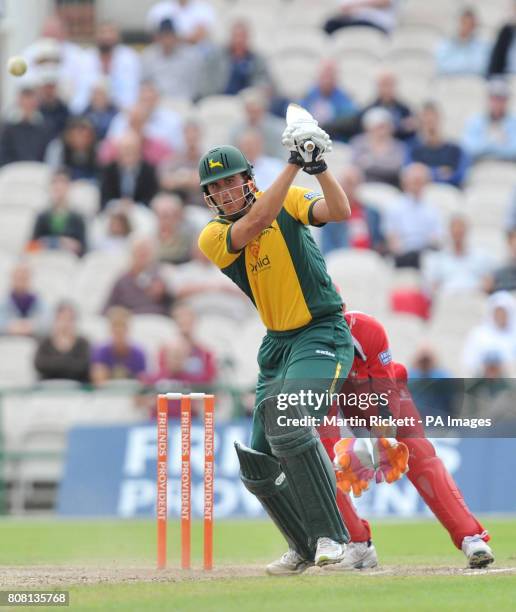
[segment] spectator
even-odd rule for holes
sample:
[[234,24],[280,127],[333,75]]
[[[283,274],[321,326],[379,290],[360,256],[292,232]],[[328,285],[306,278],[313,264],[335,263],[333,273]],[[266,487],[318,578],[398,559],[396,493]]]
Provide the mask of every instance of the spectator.
[[74,380],[81,383],[89,383],[90,350],[89,341],[77,333],[77,313],[75,307],[70,302],[62,302],[57,306],[50,336],[42,339],[38,346],[34,361],[35,367],[42,380],[58,379]]
[[363,172],[367,181],[375,181],[388,183],[395,186],[399,186],[399,174],[406,157],[406,149],[404,144],[393,137],[393,124],[390,113],[382,108],[373,108],[364,115],[363,122],[365,129],[365,133],[354,137],[351,141],[353,163],[359,167]]
[[80,106],[87,83],[87,77],[84,69],[85,53],[80,46],[70,41],[66,23],[55,14],[46,18],[43,24],[41,32],[42,37],[34,42],[23,54],[29,65],[29,71],[33,68],[48,67],[58,70],[59,90],[67,93],[70,97],[70,107],[73,113],[77,113],[83,110]]
[[447,369],[439,365],[439,360],[436,351],[430,343],[425,342],[425,343],[420,344],[413,358],[411,366],[409,370],[409,379],[433,379],[448,378],[452,375]]
[[34,87],[28,80],[21,86],[17,97],[16,108],[3,124],[0,134],[0,166],[10,163],[21,161],[34,161],[43,162],[46,148],[52,137],[52,128],[45,120],[43,116],[38,110],[38,100]]
[[252,164],[255,177],[256,184],[260,190],[265,190],[271,185],[278,176],[284,167],[284,163],[281,159],[265,155],[263,151],[264,143],[262,134],[257,129],[248,129],[241,134],[237,146]]
[[440,251],[428,253],[423,262],[423,272],[428,288],[431,292],[454,293],[461,293],[477,291],[481,290],[483,284],[491,268],[489,255],[471,245],[468,239],[468,224],[464,216],[457,214],[451,217],[449,224],[449,246]]
[[478,376],[483,366],[486,355],[496,351],[505,364],[514,364],[516,356],[515,300],[510,293],[503,291],[492,294],[487,301],[487,314],[484,322],[472,330],[466,339],[463,354],[463,362],[470,375]]
[[233,126],[231,133],[231,141],[236,143],[241,133],[249,128],[253,128],[257,130],[261,133],[264,140],[264,154],[282,159],[284,155],[283,148],[281,144],[281,138],[284,128],[284,121],[274,116],[267,112],[268,100],[265,93],[260,88],[250,88],[241,91],[239,95],[244,106],[245,118],[243,122]]
[[425,250],[439,247],[442,239],[442,223],[439,211],[424,199],[424,191],[430,179],[430,174],[426,166],[419,164],[411,164],[402,170],[401,177],[403,196],[386,211],[384,231],[386,235],[388,247],[397,267],[414,267],[419,268],[420,256]]
[[198,162],[203,153],[202,144],[202,133],[200,124],[192,119],[186,121],[183,128],[184,147],[181,152],[161,165],[159,169],[159,179],[160,189],[178,194],[186,203],[201,206],[205,206],[203,194],[199,187]]
[[144,351],[129,340],[130,312],[124,308],[118,307],[111,307],[107,313],[110,327],[111,337],[110,341],[97,347],[93,352],[91,363],[91,380],[97,386],[101,386],[109,380],[126,379],[139,379],[144,375],[146,368],[146,361]]
[[38,84],[37,94],[39,102],[39,110],[49,127],[52,139],[58,137],[64,129],[70,114],[67,106],[60,97],[58,91],[58,73],[56,69],[48,68],[39,71],[37,80]]
[[[93,219],[90,230],[91,240],[91,244],[96,245],[103,244],[110,241],[110,237],[113,236],[111,216],[120,214],[127,218],[131,231],[131,235],[146,236],[155,236],[157,229],[157,221],[154,213],[149,207],[136,203],[132,200],[125,198],[126,199],[114,200],[109,201],[103,211]],[[115,230],[115,236],[118,237],[121,230]],[[114,242],[119,243],[118,239]],[[121,232],[125,235],[125,231]]]
[[507,21],[499,31],[492,49],[487,72],[488,78],[494,75],[511,74],[516,74],[516,2],[512,0],[512,13]]
[[147,23],[150,30],[154,32],[165,19],[171,19],[176,25],[178,34],[183,42],[194,44],[202,43],[208,40],[215,24],[215,12],[213,8],[209,3],[198,0],[166,0],[157,3],[150,10],[147,16]]
[[393,71],[389,69],[382,69],[378,74],[376,82],[377,94],[376,99],[363,109],[360,115],[360,119],[361,129],[363,129],[363,119],[366,113],[371,109],[380,107],[388,111],[391,115],[394,127],[394,136],[401,140],[408,140],[413,137],[416,129],[417,123],[416,119],[411,109],[399,98],[397,88],[398,86],[397,77]]
[[160,99],[158,91],[151,81],[144,81],[141,86],[137,105],[130,111],[118,113],[108,131],[108,138],[113,141],[125,133],[134,123],[135,119],[141,123],[137,130],[145,140],[152,142],[158,141],[165,144],[172,153],[177,154],[183,149],[183,129],[181,117],[175,112],[160,104]]
[[31,270],[26,261],[20,261],[12,268],[9,291],[0,304],[0,334],[16,336],[35,336],[44,333],[48,326],[48,310],[43,301],[32,288]]
[[158,222],[157,239],[158,260],[163,263],[176,264],[181,264],[190,260],[192,255],[193,243],[197,236],[195,229],[185,218],[183,205],[181,201],[177,196],[166,194],[158,194],[152,201],[151,207],[155,214]]
[[442,40],[436,48],[435,57],[437,72],[442,75],[484,75],[487,67],[490,49],[488,43],[478,36],[478,19],[474,7],[464,7],[459,14],[456,33],[453,37]]
[[53,169],[64,168],[69,172],[71,180],[88,180],[96,182],[98,178],[99,168],[97,161],[97,151],[96,134],[93,126],[86,118],[78,117],[72,117],[68,121],[62,137],[51,142],[47,149],[45,160]]
[[516,291],[516,228],[507,231],[507,243],[509,252],[509,256],[504,264],[493,271],[492,275],[488,277],[485,284],[485,288],[489,293],[501,291]]
[[335,249],[346,248],[372,249],[382,254],[386,252],[386,246],[381,226],[381,217],[379,212],[361,201],[358,191],[360,186],[363,182],[363,174],[357,166],[347,166],[340,175],[340,183],[346,194],[351,208],[351,217],[344,222],[327,224],[322,229],[322,250],[325,255]]
[[270,83],[271,79],[265,58],[251,47],[249,22],[240,19],[233,22],[231,26],[228,45],[220,49],[218,53],[212,53],[207,76],[213,84],[203,92],[207,94],[215,94],[220,93],[228,95],[235,95],[245,88],[266,85]]
[[409,147],[408,161],[422,163],[429,168],[433,182],[449,184],[460,187],[465,177],[468,164],[467,156],[457,144],[445,140],[442,131],[440,110],[434,102],[425,102],[419,116],[420,126],[416,137]]
[[137,99],[141,75],[140,57],[134,50],[120,42],[120,33],[118,27],[112,23],[105,22],[98,25],[96,35],[96,47],[85,51],[85,64],[84,68],[87,81],[82,101],[79,105],[79,112],[83,112],[88,105],[94,85],[102,78],[108,79],[113,101],[117,106],[123,109],[135,103]]
[[508,106],[510,94],[509,85],[503,80],[494,80],[488,83],[488,103],[487,112],[472,117],[467,121],[463,137],[463,146],[465,150],[475,161],[484,158],[503,160],[516,160],[516,117],[510,111]]
[[341,28],[357,26],[370,27],[377,29],[388,35],[396,27],[396,0],[339,0],[340,9],[339,13],[327,21],[324,27],[325,31],[330,34]]
[[102,78],[93,85],[89,102],[83,114],[84,118],[88,120],[94,127],[97,139],[99,142],[105,138],[112,122],[114,118],[118,113],[118,109],[111,99],[109,89],[109,85],[106,79]]
[[166,380],[178,382],[189,385],[209,385],[215,382],[217,372],[214,355],[196,342],[194,334],[196,319],[193,310],[184,304],[179,304],[172,310],[172,315],[178,326],[180,334],[162,347],[159,353],[159,371],[151,378],[153,384]]
[[49,249],[58,249],[70,252],[79,256],[83,255],[86,250],[86,230],[84,220],[80,214],[70,210],[69,194],[70,190],[70,178],[66,169],[60,169],[53,174],[50,187],[50,196],[51,200],[49,209],[38,214],[32,234],[32,241],[37,243],[38,248]]
[[142,314],[149,313],[166,315],[169,311],[173,297],[168,291],[160,272],[157,262],[154,241],[147,237],[138,237],[133,240],[131,247],[131,260],[129,268],[114,284],[104,310],[105,313],[113,306],[121,306],[135,313]]
[[463,385],[457,384],[456,379],[450,378],[454,375],[446,368],[442,366],[434,346],[428,342],[423,342],[418,347],[412,361],[409,371],[409,389],[414,402],[422,416],[428,415],[439,416],[454,415],[458,392],[460,401],[464,394]]
[[203,55],[198,48],[182,42],[177,34],[174,22],[170,19],[164,19],[159,25],[154,35],[154,43],[147,47],[142,54],[142,60],[143,78],[153,84],[162,96],[192,100],[197,98],[201,88],[201,80],[203,75],[204,63]]
[[117,140],[117,156],[115,161],[104,168],[101,181],[101,208],[104,208],[108,201],[115,199],[127,198],[148,206],[151,200],[157,192],[158,186],[155,168],[142,159],[142,145],[140,137],[133,131],[128,131]]
[[107,222],[105,232],[98,232],[95,237],[92,247],[96,250],[125,253],[128,249],[129,240],[132,232],[132,227],[129,216],[122,207],[106,208]]
[[346,92],[338,86],[337,63],[333,60],[324,60],[319,67],[319,72],[317,84],[312,87],[301,102],[301,105],[309,111],[320,124],[324,125],[341,120],[348,120],[357,114],[358,108]]

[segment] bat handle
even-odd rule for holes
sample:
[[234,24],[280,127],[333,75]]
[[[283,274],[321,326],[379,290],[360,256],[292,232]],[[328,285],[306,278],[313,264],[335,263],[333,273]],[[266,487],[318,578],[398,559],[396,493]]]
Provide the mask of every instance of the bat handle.
[[315,144],[310,140],[308,140],[303,143],[304,150],[309,153],[311,153],[315,148]]

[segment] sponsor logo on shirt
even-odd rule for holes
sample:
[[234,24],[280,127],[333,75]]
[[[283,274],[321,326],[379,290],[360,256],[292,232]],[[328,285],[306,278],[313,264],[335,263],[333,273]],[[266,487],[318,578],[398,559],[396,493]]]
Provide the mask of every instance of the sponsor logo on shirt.
[[315,191],[311,191],[309,192],[305,193],[303,197],[308,200],[311,200],[316,197],[320,197],[323,195],[319,192]]
[[315,349],[316,354],[320,354],[332,357],[333,359],[335,356],[335,354],[330,352],[331,351]]
[[255,274],[264,270],[265,269],[269,269],[271,265],[270,260],[268,255],[266,255],[262,258],[257,259],[255,264],[251,263],[250,262],[251,273]]
[[392,362],[392,355],[390,349],[388,349],[378,354],[378,356],[381,363],[385,366]]

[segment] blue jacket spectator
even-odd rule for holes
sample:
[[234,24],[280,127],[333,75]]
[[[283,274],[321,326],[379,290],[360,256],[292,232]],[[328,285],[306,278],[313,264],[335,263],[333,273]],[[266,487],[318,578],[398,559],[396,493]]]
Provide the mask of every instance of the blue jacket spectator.
[[427,165],[431,173],[432,182],[446,183],[460,187],[465,177],[468,165],[468,157],[457,144],[445,141],[442,134],[440,109],[433,103],[429,102],[424,105],[420,114],[420,128],[408,151],[409,163],[418,162]]
[[470,118],[466,125],[463,137],[463,145],[465,150],[475,161],[484,158],[503,160],[516,160],[516,117],[509,112],[508,105],[510,93],[507,83],[499,79],[491,81],[488,85],[488,107],[487,112]]
[[321,124],[332,122],[339,118],[353,116],[358,112],[358,108],[348,95],[344,91],[338,87],[337,80],[337,66],[335,62],[331,60],[324,60],[320,67],[317,84],[310,89],[301,103]]
[[348,197],[351,208],[351,217],[344,222],[327,224],[322,228],[321,241],[321,247],[324,255],[335,249],[348,248],[372,249],[383,254],[387,251],[382,229],[382,221],[380,213],[375,209],[362,203],[357,191],[363,180],[363,174],[357,166],[347,166],[340,175],[340,183]]
[[489,57],[490,47],[488,43],[477,37],[477,15],[473,8],[467,7],[460,12],[456,36],[441,41],[436,50],[435,56],[437,72],[443,75],[483,75],[486,70]]

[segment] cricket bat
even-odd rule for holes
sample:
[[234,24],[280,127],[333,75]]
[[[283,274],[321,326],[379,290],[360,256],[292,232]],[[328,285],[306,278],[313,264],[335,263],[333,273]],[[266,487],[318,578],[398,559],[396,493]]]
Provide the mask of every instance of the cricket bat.
[[[286,120],[287,126],[289,126],[300,121],[304,121],[317,124],[317,123],[311,114],[307,110],[295,103],[290,103],[287,108],[286,115]],[[311,140],[307,140],[302,143],[304,150],[310,153],[315,149],[315,144]]]

